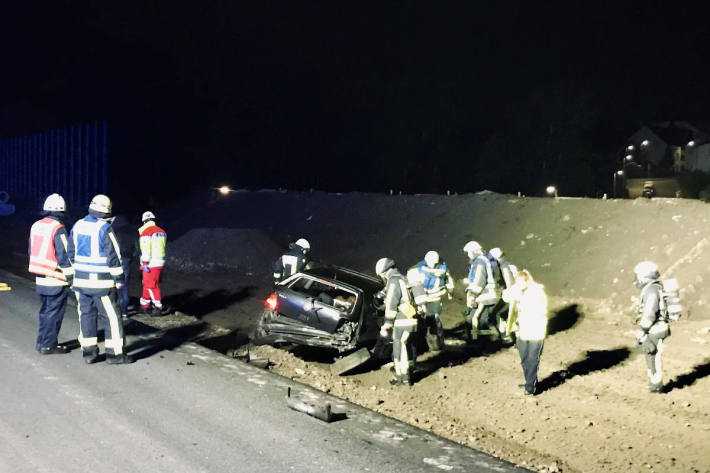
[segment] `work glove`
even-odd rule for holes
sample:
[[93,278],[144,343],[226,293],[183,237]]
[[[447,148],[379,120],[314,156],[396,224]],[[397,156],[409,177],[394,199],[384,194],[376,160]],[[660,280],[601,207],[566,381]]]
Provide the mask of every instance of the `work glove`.
[[141,269],[146,273],[150,273],[150,269],[147,263],[141,265]]
[[391,323],[386,322],[381,326],[380,333],[381,334],[379,334],[381,338],[390,338],[390,334],[392,327]]

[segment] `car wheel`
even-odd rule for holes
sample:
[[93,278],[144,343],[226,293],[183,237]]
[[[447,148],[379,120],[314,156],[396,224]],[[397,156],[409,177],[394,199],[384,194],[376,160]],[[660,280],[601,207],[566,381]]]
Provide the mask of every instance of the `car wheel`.
[[275,319],[276,313],[268,309],[265,309],[259,319],[254,330],[252,337],[252,342],[258,343],[259,339],[266,337],[269,333],[267,326]]

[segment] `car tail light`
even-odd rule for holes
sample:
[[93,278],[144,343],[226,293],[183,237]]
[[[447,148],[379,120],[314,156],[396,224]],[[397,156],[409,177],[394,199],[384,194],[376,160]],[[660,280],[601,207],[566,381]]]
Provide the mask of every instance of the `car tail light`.
[[264,302],[264,306],[269,309],[272,310],[277,310],[278,306],[278,299],[276,294],[272,293]]

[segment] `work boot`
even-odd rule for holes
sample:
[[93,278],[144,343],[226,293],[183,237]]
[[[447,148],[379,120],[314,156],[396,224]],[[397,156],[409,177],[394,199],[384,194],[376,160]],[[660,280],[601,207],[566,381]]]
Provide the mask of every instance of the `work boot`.
[[129,364],[134,362],[133,358],[128,355],[124,354],[117,355],[108,355],[107,353],[106,360],[106,364]]
[[40,354],[44,355],[57,354],[65,354],[69,352],[69,350],[66,346],[62,345],[55,345],[57,346],[49,347],[44,347],[39,349]]
[[99,359],[99,352],[98,348],[93,348],[95,349],[90,349],[82,350],[82,357],[85,363],[90,364],[96,363]]

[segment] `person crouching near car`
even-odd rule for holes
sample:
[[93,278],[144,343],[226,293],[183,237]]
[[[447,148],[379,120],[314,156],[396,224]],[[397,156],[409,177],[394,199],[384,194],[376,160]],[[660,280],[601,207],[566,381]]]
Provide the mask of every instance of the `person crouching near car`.
[[395,266],[395,262],[389,258],[382,258],[376,262],[375,273],[385,281],[385,297],[384,301],[385,319],[380,332],[380,337],[388,339],[392,336],[393,344],[392,354],[395,373],[395,378],[389,382],[393,385],[405,385],[412,386],[411,373],[415,363],[416,355],[414,341],[417,325],[416,310],[413,304],[413,299],[408,289],[406,280]]
[[528,270],[524,269],[519,272],[515,283],[509,288],[503,291],[503,300],[516,308],[517,318],[516,344],[521,359],[521,363],[525,379],[524,390],[526,395],[537,395],[537,374],[547,328],[547,298],[543,286],[535,281]]

